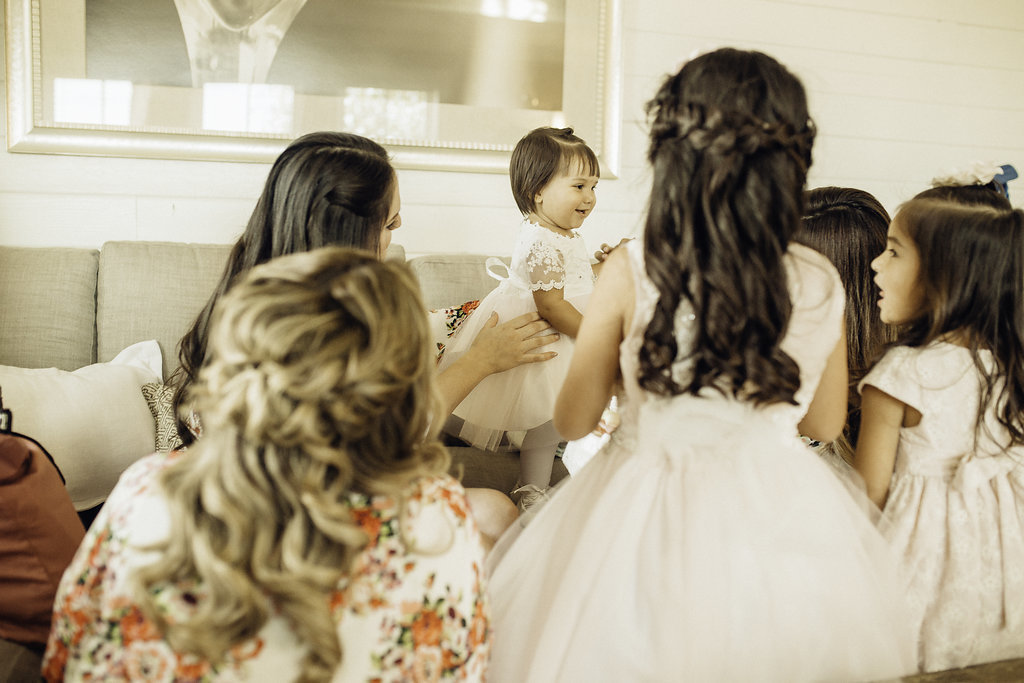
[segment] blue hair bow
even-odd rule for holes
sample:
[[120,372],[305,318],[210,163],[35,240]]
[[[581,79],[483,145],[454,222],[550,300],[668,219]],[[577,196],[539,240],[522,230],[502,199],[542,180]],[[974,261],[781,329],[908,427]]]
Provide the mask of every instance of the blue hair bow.
[[1010,164],[1000,166],[1001,172],[994,176],[992,182],[1001,193],[1008,198],[1009,196],[1007,185],[1008,181],[1018,178],[1018,174],[1015,168]]

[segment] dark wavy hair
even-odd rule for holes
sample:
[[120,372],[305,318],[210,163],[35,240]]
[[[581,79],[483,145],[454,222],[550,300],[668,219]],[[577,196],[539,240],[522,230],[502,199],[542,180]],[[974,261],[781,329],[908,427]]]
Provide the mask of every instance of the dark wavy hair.
[[510,163],[510,181],[514,198],[519,209],[524,216],[536,210],[536,196],[558,172],[567,173],[575,162],[590,175],[600,177],[600,166],[596,155],[584,140],[575,135],[573,128],[540,127],[529,132],[518,142],[512,153]]
[[[790,240],[799,228],[803,209],[803,193],[815,133],[801,82],[774,59],[762,53],[725,48],[696,57],[668,78],[646,108],[651,125],[648,157],[653,169],[653,186],[649,202],[644,239],[646,271],[660,295],[639,355],[641,387],[660,395],[696,394],[706,387],[758,403],[792,402],[800,383],[798,365],[780,347],[792,312],[783,258]],[[678,349],[673,320],[681,302],[691,305],[697,327],[692,349]],[[677,385],[670,368],[681,356],[693,362],[693,373],[685,386]]]
[[856,387],[880,356],[894,336],[892,329],[882,322],[877,304],[879,293],[870,265],[871,261],[885,250],[890,219],[887,211],[873,195],[860,189],[829,186],[812,189],[805,193],[806,207],[801,227],[794,240],[818,251],[827,257],[837,269],[846,293],[845,311],[849,376],[848,419],[842,435],[835,445],[838,453],[849,462],[859,434],[860,416],[860,395]]
[[993,182],[982,185],[937,185],[922,191],[915,195],[913,199],[936,199],[950,201],[960,204],[972,206],[987,206],[995,209],[1006,210],[1013,209],[1008,199]]
[[242,235],[231,250],[222,276],[212,295],[180,342],[178,347],[179,365],[167,382],[175,388],[173,401],[179,435],[186,447],[194,441],[194,435],[183,418],[181,409],[187,387],[195,380],[206,355],[210,316],[217,301],[226,293],[241,274],[278,256],[309,251],[323,246],[348,246],[376,252],[379,248],[381,230],[389,212],[396,176],[384,148],[372,140],[353,134],[334,132],[316,132],[298,138],[285,149],[273,164],[261,195]]
[[[979,429],[983,427],[985,411],[995,405],[997,419],[1008,431],[1014,444],[1024,443],[1024,290],[1024,211],[965,205],[941,200],[915,198],[901,206],[894,219],[916,246],[920,260],[919,282],[925,303],[919,316],[902,327],[897,344],[913,347],[923,346],[947,335],[954,335],[969,348],[976,367],[984,379],[977,423]],[[982,360],[980,350],[990,350],[995,364],[991,369]]]

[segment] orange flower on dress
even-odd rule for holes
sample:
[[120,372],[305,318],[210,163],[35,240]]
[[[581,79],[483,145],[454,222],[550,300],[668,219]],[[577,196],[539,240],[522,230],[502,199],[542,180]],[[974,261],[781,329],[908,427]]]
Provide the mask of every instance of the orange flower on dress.
[[209,674],[210,668],[209,663],[193,655],[179,655],[178,662],[175,672],[176,678],[180,680],[194,680],[196,681]]
[[417,683],[434,683],[440,681],[443,670],[442,665],[442,655],[440,647],[434,646],[429,647],[416,647],[414,652],[413,675],[413,680]]
[[163,642],[151,643],[140,642],[131,646],[131,656],[126,657],[125,670],[128,680],[149,681],[169,681],[175,678],[175,669],[176,660],[169,648]]
[[468,646],[470,650],[475,649],[484,642],[488,631],[488,623],[486,618],[484,618],[482,610],[477,609],[470,625],[468,636]]
[[119,621],[119,625],[124,643],[128,643],[137,641],[154,640],[161,639],[161,634],[154,624],[147,619],[138,607],[130,606],[126,611]]
[[51,682],[64,680],[64,674],[69,651],[60,643],[54,644],[52,641],[49,647],[49,658],[45,660],[45,665],[41,673],[45,680]]
[[435,646],[440,644],[443,624],[440,618],[435,612],[424,610],[414,619],[411,629],[413,638],[413,642],[416,647],[431,645]]
[[382,524],[381,518],[370,510],[363,508],[357,508],[352,511],[355,523],[360,527],[360,529],[370,537],[370,545],[373,546],[379,537]]
[[444,488],[440,490],[440,495],[443,500],[447,502],[449,508],[455,515],[458,519],[463,520],[467,518],[468,512],[465,497],[456,493],[449,489]]

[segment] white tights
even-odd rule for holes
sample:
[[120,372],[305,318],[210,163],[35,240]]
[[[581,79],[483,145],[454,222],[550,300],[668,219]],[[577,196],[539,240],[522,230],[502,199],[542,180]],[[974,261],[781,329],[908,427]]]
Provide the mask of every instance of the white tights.
[[553,422],[549,421],[526,432],[520,450],[520,485],[532,484],[540,488],[547,488],[550,484],[554,459],[558,444],[563,440],[559,433],[554,429]]

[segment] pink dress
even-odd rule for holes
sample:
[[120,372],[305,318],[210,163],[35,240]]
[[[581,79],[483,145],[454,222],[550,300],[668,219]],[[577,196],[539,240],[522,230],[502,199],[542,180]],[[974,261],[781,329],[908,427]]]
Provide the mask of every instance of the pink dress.
[[[349,496],[353,517],[371,540],[332,594],[326,596],[336,622],[344,656],[334,681],[402,681],[439,678],[467,681],[483,681],[490,647],[489,609],[483,567],[483,548],[460,484],[446,476],[416,481],[404,512],[390,497]],[[63,577],[55,600],[53,623],[42,671],[47,680],[237,681],[242,680],[292,681],[297,677],[304,647],[285,618],[273,613],[256,637],[233,648],[222,663],[215,666],[188,653],[175,651],[134,603],[131,578],[133,569],[148,560],[144,546],[160,539],[169,530],[170,516],[155,479],[171,460],[188,454],[147,456],[129,468],[109,497]],[[172,620],[202,598],[202,586],[173,584],[162,589],[161,600]]]
[[[920,424],[901,428],[894,472],[883,512],[883,532],[900,557],[913,623],[920,633],[919,665],[926,672],[1024,656],[1024,447],[1018,446],[1005,451],[998,445],[1010,442],[1005,430],[990,414],[975,443],[975,425],[980,397],[980,375],[967,349],[938,341],[923,348],[892,348],[861,382],[875,387],[921,412]],[[982,352],[984,361],[991,363],[989,352]]]
[[[499,277],[501,284],[484,298],[451,339],[445,349],[439,369],[445,369],[467,350],[493,312],[497,312],[502,322],[537,309],[533,297],[534,291],[561,289],[565,299],[583,314],[595,280],[585,242],[577,233],[567,237],[524,220],[520,229],[507,277]],[[558,353],[555,358],[541,363],[531,363],[487,377],[456,407],[452,414],[464,421],[459,436],[479,448],[492,451],[507,432],[523,432],[552,420],[555,400],[566,375],[572,355],[573,339],[562,334],[559,340],[542,349]],[[490,262],[488,271],[493,274],[497,264]]]
[[[858,681],[894,678],[915,670],[913,635],[901,606],[895,559],[865,512],[816,453],[800,441],[796,432],[840,334],[844,297],[837,273],[824,257],[800,245],[791,246],[786,261],[794,313],[782,347],[799,364],[801,381],[796,405],[774,404],[762,408],[709,391],[703,396],[662,397],[645,392],[638,384],[638,351],[658,297],[644,270],[642,244],[636,240],[626,246],[634,276],[636,298],[633,321],[619,349],[624,391],[619,394],[622,423],[605,448],[559,488],[533,519],[510,530],[489,557],[495,635],[489,680],[499,683],[518,681]],[[692,343],[693,316],[684,304],[676,314],[676,333],[682,350]],[[687,363],[681,360],[674,369],[677,379],[687,377]]]

